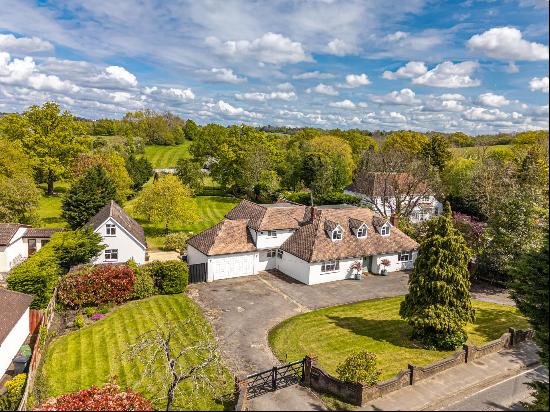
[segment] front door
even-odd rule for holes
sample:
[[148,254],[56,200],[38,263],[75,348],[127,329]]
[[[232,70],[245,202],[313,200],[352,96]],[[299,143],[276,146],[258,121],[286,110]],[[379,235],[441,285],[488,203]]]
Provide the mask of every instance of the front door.
[[372,263],[372,256],[365,256],[367,257],[363,257],[363,270],[366,271],[370,272],[371,271]]

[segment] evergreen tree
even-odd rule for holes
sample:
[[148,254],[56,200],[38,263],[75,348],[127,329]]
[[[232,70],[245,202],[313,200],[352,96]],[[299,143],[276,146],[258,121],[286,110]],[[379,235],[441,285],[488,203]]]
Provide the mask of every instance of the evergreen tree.
[[131,153],[126,160],[126,168],[133,182],[132,187],[136,191],[140,191],[145,183],[153,176],[154,172],[152,165],[150,161],[144,157],[137,158]]
[[449,350],[454,349],[466,341],[467,337],[464,327],[466,323],[474,321],[474,311],[471,305],[469,273],[467,267],[471,252],[460,233],[453,227],[450,207],[448,202],[445,207],[445,211],[437,220],[430,224],[426,238],[420,245],[417,259],[409,279],[409,291],[401,305],[400,314],[413,328],[413,338],[421,341],[428,346]]
[[104,168],[100,165],[96,165],[87,170],[77,181],[73,183],[63,200],[62,209],[62,215],[67,221],[72,229],[80,228],[104,206],[112,199],[120,203],[117,193],[116,186],[108,176]]

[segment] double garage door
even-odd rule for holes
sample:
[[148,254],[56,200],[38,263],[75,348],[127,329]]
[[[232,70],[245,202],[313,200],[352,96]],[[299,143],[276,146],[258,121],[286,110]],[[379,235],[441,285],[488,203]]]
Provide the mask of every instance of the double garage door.
[[254,275],[254,254],[247,255],[241,255],[214,259],[210,264],[212,267],[213,280],[217,280],[250,275]]

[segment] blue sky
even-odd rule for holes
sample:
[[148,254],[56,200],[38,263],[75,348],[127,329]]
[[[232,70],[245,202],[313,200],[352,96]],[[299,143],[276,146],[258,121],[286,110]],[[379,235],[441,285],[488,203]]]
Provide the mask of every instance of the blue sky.
[[108,0],[71,0],[49,1],[0,0],[0,112],[20,111],[31,105],[54,99],[76,114],[90,118],[121,117],[125,112],[149,108],[160,111],[169,111],[201,123],[305,126],[328,128],[395,129],[462,131],[473,134],[548,128],[548,0],[456,1],[277,0],[267,1],[237,0],[212,1]]

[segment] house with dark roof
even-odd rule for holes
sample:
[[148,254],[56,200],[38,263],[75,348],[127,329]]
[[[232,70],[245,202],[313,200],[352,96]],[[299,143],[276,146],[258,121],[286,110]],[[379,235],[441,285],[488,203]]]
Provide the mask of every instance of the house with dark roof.
[[276,269],[306,284],[314,284],[354,277],[352,266],[359,261],[364,271],[380,273],[384,268],[387,272],[411,269],[417,254],[418,244],[391,224],[388,219],[376,214],[371,209],[345,205],[310,207],[298,204],[281,202],[265,205],[243,200],[227,214],[222,222],[190,238],[187,242],[187,260],[190,265],[201,264],[206,265],[207,281],[252,275],[264,270]]
[[105,263],[123,263],[133,259],[137,264],[141,264],[145,263],[147,245],[143,228],[132,218],[115,202],[111,200],[94,216],[88,221],[87,225],[91,226],[94,232],[100,234],[106,247],[101,253],[93,262],[94,264]]
[[52,235],[57,232],[63,230],[59,228],[33,228],[29,225],[5,223],[0,223],[0,273],[8,273],[13,267],[22,262],[47,243]]
[[363,203],[383,216],[391,216],[399,209],[402,215],[408,216],[411,222],[419,222],[428,220],[440,214],[443,208],[442,203],[437,200],[432,190],[424,183],[407,173],[368,172],[358,175],[350,185],[345,188],[344,193],[356,196],[362,199]]
[[1,288],[0,289],[0,306],[3,310],[0,310],[0,378],[2,377],[26,340],[30,332],[29,313],[29,308],[33,300],[33,296]]

